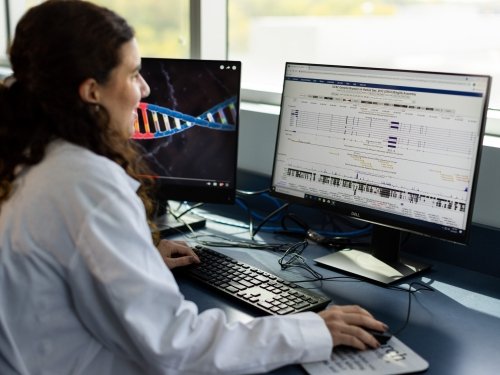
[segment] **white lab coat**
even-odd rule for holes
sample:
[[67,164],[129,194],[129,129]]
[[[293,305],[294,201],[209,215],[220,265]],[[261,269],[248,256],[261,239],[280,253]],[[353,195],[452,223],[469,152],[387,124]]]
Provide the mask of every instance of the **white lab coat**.
[[196,305],[184,299],[170,270],[166,267],[151,240],[142,203],[136,194],[138,182],[130,178],[116,163],[80,147],[57,140],[51,145],[45,158],[39,165],[20,171],[13,196],[0,207],[0,374],[120,374],[230,374],[263,372],[286,364],[328,359],[332,349],[331,337],[322,319],[315,313],[305,313],[292,316],[258,318],[246,323],[228,323],[222,310],[212,309],[198,314]]

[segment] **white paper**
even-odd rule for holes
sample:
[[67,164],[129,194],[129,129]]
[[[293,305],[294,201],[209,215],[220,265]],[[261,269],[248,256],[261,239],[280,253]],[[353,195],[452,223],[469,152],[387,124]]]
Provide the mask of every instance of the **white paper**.
[[326,361],[303,364],[302,365],[310,375],[329,375],[333,374],[362,375],[376,374],[379,375],[395,375],[421,371],[426,370],[429,366],[428,362],[426,361],[395,337],[393,336],[388,342],[377,349],[362,351],[345,347],[337,348],[333,351],[330,359]]

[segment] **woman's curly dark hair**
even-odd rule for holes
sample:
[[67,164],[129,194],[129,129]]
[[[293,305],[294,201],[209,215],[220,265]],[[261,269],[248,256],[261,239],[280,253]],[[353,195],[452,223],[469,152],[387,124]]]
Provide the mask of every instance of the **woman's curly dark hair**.
[[101,107],[96,112],[96,105],[83,102],[79,95],[79,85],[90,77],[103,84],[109,79],[110,73],[120,62],[120,47],[134,38],[134,31],[123,18],[110,10],[85,1],[75,0],[50,0],[32,8],[22,17],[17,26],[13,43],[10,50],[10,59],[14,76],[13,84],[0,86],[0,112],[2,116],[0,124],[0,206],[11,195],[16,166],[37,164],[43,159],[47,145],[55,139],[62,139],[84,147],[121,165],[130,176],[141,181],[142,185],[138,192],[146,207],[148,214],[152,216],[152,205],[148,195],[152,184],[142,176],[146,175],[146,167],[138,162],[138,154],[132,142],[110,126],[109,115],[105,108]]

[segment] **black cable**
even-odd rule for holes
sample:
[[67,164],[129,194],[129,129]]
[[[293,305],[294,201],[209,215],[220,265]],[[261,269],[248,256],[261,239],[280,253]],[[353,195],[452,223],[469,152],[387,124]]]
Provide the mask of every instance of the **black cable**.
[[[364,246],[366,242],[353,240],[354,237],[362,237],[367,234],[358,234],[353,236],[344,231],[345,235],[341,233],[331,236],[323,235],[312,229],[310,227],[303,219],[294,213],[288,212],[282,217],[281,225],[283,229],[282,233],[297,236],[301,236],[319,244],[320,245],[338,250],[354,245],[359,246]],[[304,233],[289,231],[286,225],[286,219],[293,221],[296,225],[304,230]],[[369,227],[372,224],[368,224]]]
[[[402,287],[396,286],[390,286],[385,288],[392,290],[407,292],[408,294],[408,305],[406,315],[404,322],[402,326],[396,330],[391,330],[391,334],[395,336],[399,335],[407,326],[409,322],[411,314],[412,296],[416,293],[422,291],[430,291],[434,292],[434,289],[429,286],[416,281],[410,283],[408,289]],[[289,281],[295,283],[311,282],[320,281],[320,282],[327,281],[355,281],[362,282],[363,280],[348,276],[324,277],[320,274],[315,271],[314,272],[320,276],[312,279]],[[412,290],[414,285],[418,285],[419,287]]]
[[[264,250],[269,250],[275,252],[285,252],[289,247],[293,245],[288,243],[277,243],[259,242],[252,240],[235,240],[229,239],[223,236],[214,234],[203,234],[199,235],[194,235],[189,237],[189,239],[193,240],[200,244],[200,245],[216,247],[229,247],[242,248]],[[205,237],[220,239],[220,241],[206,240],[202,239]]]
[[[408,306],[407,311],[406,318],[403,324],[400,328],[390,333],[395,336],[401,333],[405,329],[409,322],[411,312],[411,308],[412,298],[413,294],[422,291],[434,291],[434,289],[420,282],[410,282],[408,289],[400,287],[393,287],[388,289],[390,289],[407,292],[408,294]],[[421,287],[414,290],[412,290],[413,285],[417,285]]]
[[289,203],[286,203],[279,207],[264,218],[258,226],[253,230],[251,234],[251,235],[252,240],[257,233],[258,233],[262,226],[274,216],[281,211],[285,209],[289,206]]
[[170,211],[173,217],[174,216],[177,220],[179,219],[186,214],[192,210],[199,207],[203,206],[205,204],[202,202],[198,203],[197,203],[192,206],[189,207],[189,208],[177,215]]
[[[325,277],[318,273],[321,277],[310,278],[312,279],[294,280],[289,282],[298,283],[314,282],[318,281],[322,282],[323,281],[333,281],[340,282],[338,281],[355,282],[363,282],[363,280],[357,278],[352,276],[337,276]],[[316,289],[318,288],[313,288]]]
[[[263,223],[254,231],[254,216],[257,216],[250,208],[247,202],[240,196],[254,196],[261,195],[268,196],[269,189],[267,188],[262,190],[254,191],[236,190],[237,196],[236,203],[243,207],[248,212],[249,218],[249,234],[252,239],[255,234],[259,231],[264,223],[272,218],[273,214],[267,216],[262,219]],[[278,199],[274,199],[275,202],[278,202]],[[282,208],[280,205],[279,209],[281,210]]]
[[292,267],[300,268],[305,270],[311,274],[315,278],[313,279],[321,281],[324,279],[323,275],[316,271],[310,266],[307,264],[306,257],[302,256],[302,252],[306,249],[309,243],[307,240],[304,240],[291,245],[286,251],[284,255],[278,260],[282,270],[285,270]]

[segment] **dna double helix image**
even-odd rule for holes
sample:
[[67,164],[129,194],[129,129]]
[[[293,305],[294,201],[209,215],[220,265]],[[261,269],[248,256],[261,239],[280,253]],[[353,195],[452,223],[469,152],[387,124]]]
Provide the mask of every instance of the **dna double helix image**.
[[234,172],[234,160],[237,154],[240,78],[240,72],[214,61],[150,58],[141,58],[141,74],[150,87],[150,94],[142,99],[137,111],[137,117],[131,139],[139,149],[141,159],[145,160],[157,178],[173,178],[194,181],[200,179],[210,179],[215,175],[220,176],[217,180],[230,180]]
[[141,102],[137,110],[138,116],[134,125],[134,130],[133,139],[146,139],[166,137],[189,129],[194,126],[204,127],[217,130],[228,131],[235,131],[237,118],[236,97],[231,97],[213,107],[196,117],[186,114],[164,107],[149,103]]

